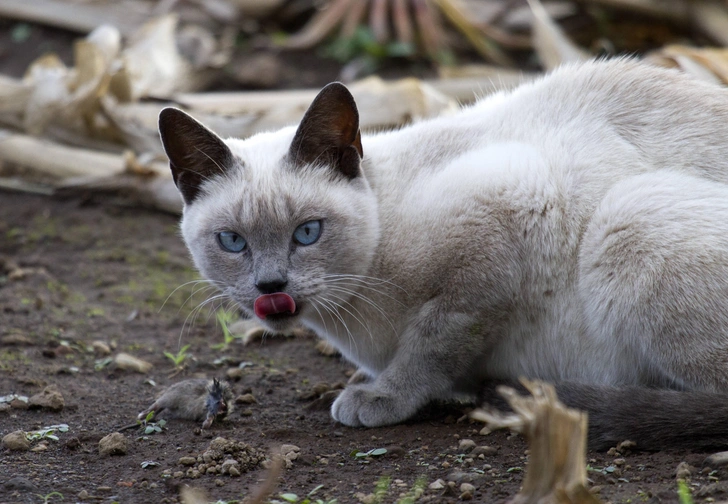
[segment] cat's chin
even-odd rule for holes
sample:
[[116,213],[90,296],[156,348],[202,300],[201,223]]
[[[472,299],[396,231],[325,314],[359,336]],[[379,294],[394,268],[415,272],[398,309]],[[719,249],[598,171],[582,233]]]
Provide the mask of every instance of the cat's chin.
[[288,332],[299,325],[298,309],[293,313],[281,313],[268,315],[263,319],[257,319],[264,327],[272,332],[279,333],[284,333]]

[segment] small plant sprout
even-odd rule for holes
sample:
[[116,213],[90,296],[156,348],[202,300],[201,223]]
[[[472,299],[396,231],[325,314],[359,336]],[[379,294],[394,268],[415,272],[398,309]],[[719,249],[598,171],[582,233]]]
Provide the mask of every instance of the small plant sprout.
[[423,494],[427,486],[427,478],[424,476],[419,476],[411,488],[406,494],[406,495],[397,500],[395,504],[414,504]]
[[144,469],[160,466],[160,463],[155,461],[148,460],[146,461],[141,462],[141,467]]
[[97,359],[94,364],[94,368],[96,371],[100,371],[107,367],[113,362],[113,358],[111,357],[104,357],[106,358]]
[[14,393],[4,396],[0,396],[0,403],[10,403],[16,400],[20,401],[26,404],[30,401],[29,400],[28,396],[19,395]]
[[164,429],[166,424],[166,420],[162,419],[156,422],[151,422],[155,415],[155,411],[150,411],[143,420],[137,420],[137,422],[143,430],[145,435],[152,435],[156,433],[160,433]]
[[693,498],[688,483],[681,479],[682,480],[678,480],[678,499],[680,504],[693,504]]
[[187,351],[191,346],[188,344],[179,349],[177,353],[173,354],[170,352],[165,351],[164,354],[167,358],[171,360],[175,367],[175,369],[182,369],[185,361],[191,355]]
[[375,489],[373,496],[374,503],[380,504],[386,496],[389,490],[391,482],[391,477],[387,476],[383,476],[379,478],[376,484]]
[[49,439],[54,441],[58,441],[60,439],[54,433],[57,431],[63,433],[69,431],[69,426],[66,424],[59,424],[57,425],[48,426],[35,431],[31,431],[26,433],[26,437],[29,441],[33,441],[45,439]]
[[364,452],[357,450],[351,453],[351,457],[352,456],[356,458],[377,457],[381,456],[387,453],[387,450],[384,448],[377,448]]
[[325,485],[319,485],[312,489],[302,500],[296,493],[287,493],[279,494],[279,498],[283,501],[274,500],[270,501],[274,504],[278,503],[303,504],[337,504],[337,499],[328,500],[318,499],[313,499],[314,494],[320,490]]
[[152,435],[157,433],[161,433],[164,428],[166,424],[166,420],[162,419],[156,422],[149,422],[145,424],[144,431],[144,435]]
[[53,491],[45,495],[37,494],[36,495],[42,499],[42,504],[46,504],[50,503],[52,498],[56,497],[60,498],[61,502],[64,498],[63,494],[57,491]]
[[230,323],[233,321],[233,313],[221,308],[217,311],[216,316],[218,322],[223,332],[223,336],[224,340],[223,343],[213,345],[212,348],[217,350],[221,349],[225,350],[239,337],[231,332],[229,328]]

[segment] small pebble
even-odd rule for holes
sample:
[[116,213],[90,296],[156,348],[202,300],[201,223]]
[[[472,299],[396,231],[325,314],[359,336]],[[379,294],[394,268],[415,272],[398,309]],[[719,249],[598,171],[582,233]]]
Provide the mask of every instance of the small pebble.
[[191,456],[183,456],[185,457],[181,457],[178,461],[179,464],[185,466],[191,466],[196,464],[196,458]]
[[473,440],[469,439],[461,439],[458,444],[458,448],[463,452],[469,452],[475,448],[476,444]]
[[438,479],[428,485],[429,490],[439,490],[444,489],[446,485],[444,480],[440,479]]
[[102,455],[126,455],[128,448],[128,443],[126,438],[120,433],[116,432],[103,437],[99,442],[99,453]]
[[475,486],[469,483],[462,483],[460,486],[461,493],[460,498],[462,500],[472,500],[475,492]]
[[713,454],[709,456],[704,460],[703,465],[708,466],[712,468],[722,467],[728,465],[728,451],[724,451]]
[[492,456],[498,454],[498,448],[490,446],[476,446],[469,454],[475,457],[479,457],[480,455],[487,456]]
[[686,480],[690,478],[691,474],[691,466],[687,463],[683,461],[677,466],[676,473],[676,480]]
[[30,397],[28,404],[30,408],[42,408],[54,411],[58,411],[62,410],[65,404],[63,396],[55,385],[48,385],[43,391]]
[[226,378],[232,381],[237,381],[241,379],[245,373],[244,369],[236,367],[234,368],[229,368],[226,372]]
[[46,442],[39,442],[35,447],[31,448],[30,452],[31,451],[36,453],[46,451],[48,448],[48,443]]
[[258,402],[252,393],[248,393],[239,396],[235,399],[235,403],[240,404],[253,404]]
[[18,430],[8,434],[2,438],[2,445],[7,449],[13,451],[27,451],[30,447],[30,443],[26,437],[26,433],[22,430]]
[[105,356],[111,354],[111,348],[106,343],[102,341],[97,340],[92,342],[91,346],[95,354],[101,356]]

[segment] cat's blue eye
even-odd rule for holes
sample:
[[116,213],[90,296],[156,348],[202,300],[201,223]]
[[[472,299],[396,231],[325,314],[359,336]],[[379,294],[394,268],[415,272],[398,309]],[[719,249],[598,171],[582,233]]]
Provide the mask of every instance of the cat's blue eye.
[[224,231],[217,234],[217,238],[219,243],[223,250],[230,252],[235,253],[241,252],[246,247],[246,243],[245,239],[236,233],[228,231]]
[[299,226],[296,229],[293,234],[293,238],[295,242],[301,245],[311,245],[317,241],[321,232],[321,220],[313,220],[304,223]]

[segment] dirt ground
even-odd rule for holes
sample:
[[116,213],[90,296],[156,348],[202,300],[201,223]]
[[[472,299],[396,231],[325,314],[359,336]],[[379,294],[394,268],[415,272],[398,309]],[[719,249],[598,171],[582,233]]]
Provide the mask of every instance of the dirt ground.
[[[30,431],[57,424],[68,424],[68,432],[56,432],[58,440],[33,441],[38,451],[2,452],[0,459],[0,502],[43,502],[43,497],[56,491],[50,502],[100,501],[105,502],[177,502],[181,485],[203,488],[211,500],[240,500],[265,480],[266,470],[258,465],[238,476],[209,474],[189,478],[180,458],[201,455],[216,436],[245,443],[268,454],[289,443],[301,449],[278,480],[276,493],[296,493],[301,499],[314,489],[316,498],[346,502],[367,502],[366,496],[390,483],[379,502],[395,502],[419,485],[425,489],[418,502],[458,502],[462,482],[474,484],[476,502],[498,502],[518,493],[527,461],[523,439],[501,432],[480,436],[481,425],[459,420],[466,407],[455,405],[433,407],[405,425],[374,429],[353,429],[334,423],[325,409],[315,407],[314,392],[345,382],[353,367],[337,357],[325,357],[316,350],[314,337],[270,338],[243,346],[238,340],[225,349],[212,348],[224,339],[213,312],[203,309],[197,318],[189,314],[205,297],[194,293],[194,284],[176,288],[197,277],[178,236],[176,217],[140,210],[2,192],[0,199],[0,394],[34,395],[48,385],[56,385],[66,404],[61,411],[15,408],[0,412],[0,436],[19,429]],[[726,470],[702,469],[703,453],[621,454],[590,453],[590,478],[603,500],[614,502],[677,502],[675,472],[681,461],[692,465],[690,481],[697,500],[721,498],[728,487],[719,481],[728,477]],[[171,419],[160,434],[145,435],[137,428],[121,431],[129,443],[126,455],[99,455],[99,439],[135,422],[135,415],[149,405],[164,386],[192,376],[225,377],[232,370],[234,395],[252,394],[232,412],[227,421],[214,423],[211,429],[200,432],[200,423]],[[104,346],[93,342],[103,342],[115,355],[123,351],[154,364],[146,375],[104,364]],[[173,376],[174,364],[163,352],[176,354],[182,345],[190,345],[184,370]],[[475,456],[459,446],[465,438],[490,448]],[[352,452],[386,448],[382,456],[354,457]],[[428,487],[439,478],[446,484],[442,490]]]
[[[335,423],[316,399],[318,393],[341,386],[354,369],[346,361],[318,353],[314,337],[270,338],[244,346],[238,339],[221,349],[224,337],[214,307],[194,311],[207,297],[192,280],[198,279],[177,232],[177,217],[78,199],[59,199],[0,191],[0,398],[12,394],[31,397],[53,384],[64,399],[63,409],[0,407],[0,437],[17,430],[32,431],[64,423],[69,430],[32,442],[30,451],[0,450],[0,503],[85,502],[157,503],[178,501],[183,485],[204,489],[210,501],[231,502],[247,497],[267,479],[268,471],[257,460],[287,446],[288,463],[277,480],[273,500],[303,502],[312,491],[311,502],[434,502],[454,502],[470,497],[475,502],[502,502],[518,493],[527,464],[526,445],[520,437],[504,432],[480,435],[481,426],[462,419],[466,405],[435,405],[405,425],[374,429],[352,429]],[[604,502],[678,502],[676,471],[688,480],[695,502],[728,499],[728,469],[702,466],[706,453],[660,453],[588,453],[590,484]],[[166,385],[196,376],[229,378],[237,401],[230,417],[201,432],[199,422],[171,420],[158,432],[147,434],[134,424],[136,417]],[[74,36],[51,30],[34,30],[24,53],[7,44],[11,24],[0,24],[0,71],[18,76],[37,52],[52,49],[66,55]],[[229,454],[210,464],[210,444],[219,437],[246,445],[247,455]],[[146,374],[124,369],[108,362],[122,351],[149,362],[153,366]],[[119,430],[128,444],[125,455],[100,455],[99,440]],[[163,352],[174,354],[189,344],[182,371]],[[224,458],[238,457],[237,475],[222,474]],[[384,455],[358,456],[354,453],[386,448]]]

